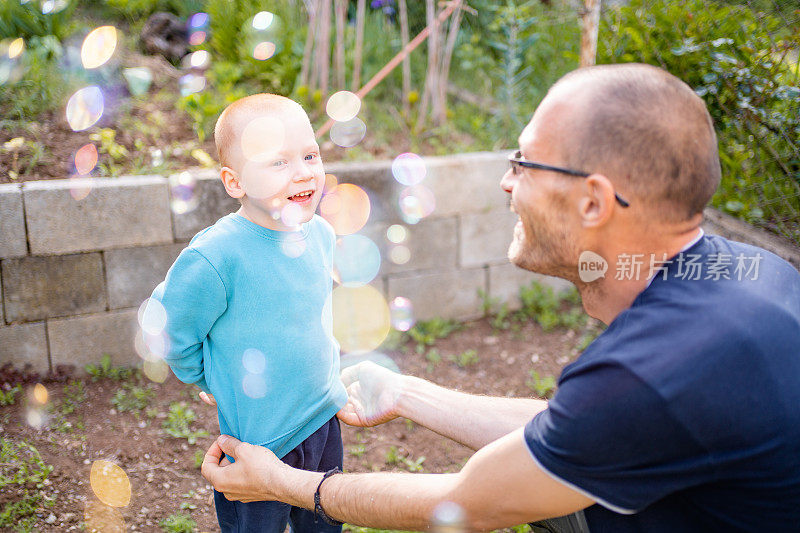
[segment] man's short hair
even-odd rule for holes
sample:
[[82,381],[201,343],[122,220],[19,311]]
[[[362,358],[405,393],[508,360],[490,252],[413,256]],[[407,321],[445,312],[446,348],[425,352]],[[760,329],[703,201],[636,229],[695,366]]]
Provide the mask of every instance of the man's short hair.
[[259,93],[244,97],[228,105],[220,115],[215,125],[214,138],[218,154],[220,165],[231,167],[235,146],[237,130],[241,130],[243,122],[258,115],[269,114],[289,109],[299,109],[305,113],[297,102],[283,96],[269,93]]
[[576,70],[561,78],[552,89],[578,80],[586,91],[578,98],[583,105],[575,123],[564,129],[573,135],[564,144],[563,158],[570,167],[585,171],[605,174],[616,183],[632,202],[637,200],[653,206],[662,220],[683,221],[701,213],[719,185],[721,174],[717,143],[712,121],[704,102],[687,84],[662,69],[642,64],[622,64],[588,67]]

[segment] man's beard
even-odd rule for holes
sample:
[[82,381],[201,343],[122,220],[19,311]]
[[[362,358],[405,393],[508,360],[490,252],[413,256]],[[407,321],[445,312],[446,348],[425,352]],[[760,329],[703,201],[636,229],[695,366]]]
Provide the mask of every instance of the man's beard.
[[523,221],[515,226],[513,240],[509,248],[508,255],[511,262],[524,269],[543,274],[562,278],[575,283],[578,279],[577,259],[578,255],[576,238],[569,233],[566,225],[557,221],[543,222],[536,224]]

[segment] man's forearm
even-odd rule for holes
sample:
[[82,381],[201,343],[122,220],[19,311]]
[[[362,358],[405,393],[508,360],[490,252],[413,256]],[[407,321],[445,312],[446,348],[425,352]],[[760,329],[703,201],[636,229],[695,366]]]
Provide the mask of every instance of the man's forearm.
[[507,398],[472,395],[443,388],[420,378],[407,376],[399,401],[398,408],[399,414],[437,433],[476,450],[524,425],[537,413],[547,408],[547,402],[543,400],[520,398]]
[[[437,504],[445,500],[455,483],[457,474],[421,474],[370,473],[337,475],[326,480],[321,491],[321,503],[326,513],[333,518],[353,524],[381,528],[423,530],[429,527],[433,511]],[[315,509],[313,495],[322,477],[320,473],[292,469],[287,471],[286,487],[288,492],[280,497],[281,501],[311,510]]]

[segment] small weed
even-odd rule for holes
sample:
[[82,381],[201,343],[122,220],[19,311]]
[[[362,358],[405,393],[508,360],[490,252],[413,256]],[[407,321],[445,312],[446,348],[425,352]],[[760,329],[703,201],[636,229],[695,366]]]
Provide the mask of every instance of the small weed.
[[454,362],[458,367],[463,368],[473,365],[479,362],[479,357],[476,350],[472,349],[469,349],[459,354],[450,357],[450,360]]
[[166,419],[162,425],[167,434],[176,438],[185,438],[190,445],[196,444],[197,438],[208,436],[208,432],[204,430],[192,431],[189,425],[196,420],[196,416],[193,410],[187,406],[185,402],[174,402],[170,404],[170,409]]
[[63,389],[65,395],[60,406],[60,414],[65,416],[66,415],[74,413],[78,405],[82,404],[87,399],[83,382],[75,380],[71,380]]
[[160,522],[159,524],[164,532],[171,533],[192,533],[196,528],[196,523],[190,516],[181,513],[171,515]]
[[415,460],[410,459],[406,457],[401,458],[402,463],[403,463],[409,472],[420,472],[424,471],[422,464],[427,459],[423,456],[422,456]]
[[410,432],[411,431],[416,427],[416,424],[410,419],[405,419],[405,422],[406,430]]
[[452,333],[462,328],[462,325],[454,321],[441,318],[435,318],[430,320],[417,322],[415,326],[408,331],[408,334],[412,340],[416,342],[416,353],[423,354],[429,347],[433,346],[438,339],[444,339]]
[[89,135],[90,140],[100,143],[98,151],[102,154],[109,156],[97,166],[106,174],[110,176],[116,176],[122,173],[123,168],[122,163],[129,158],[129,153],[126,147],[116,142],[116,130],[109,128],[102,128],[97,132]]
[[396,446],[392,446],[386,451],[385,462],[388,465],[396,465],[400,463],[401,457],[398,449]]
[[98,365],[92,364],[85,365],[86,372],[92,377],[92,381],[96,381],[99,379],[107,378],[117,380],[123,380],[132,376],[134,372],[133,369],[121,367],[112,367],[110,356],[105,354]]
[[353,456],[359,458],[366,454],[366,448],[364,444],[358,444],[356,445],[352,445],[348,447],[348,453]]
[[538,397],[545,398],[549,398],[556,387],[556,381],[554,377],[549,375],[545,376],[540,376],[537,371],[532,369],[530,372],[530,378],[526,381],[526,385],[533,390]]
[[20,393],[22,389],[22,385],[17,385],[12,387],[6,391],[0,390],[0,406],[8,406],[13,405],[16,401],[16,396]]
[[427,366],[427,372],[432,373],[436,365],[442,361],[442,358],[439,352],[436,348],[431,348],[425,355],[426,360],[428,361]]
[[145,416],[150,419],[152,419],[158,417],[159,413],[159,412],[158,408],[154,407],[149,407],[145,409]]
[[202,465],[205,455],[203,451],[201,450],[195,450],[194,457],[194,462],[195,468],[200,469]]
[[488,293],[482,289],[478,289],[477,292],[478,295],[481,300],[481,307],[483,316],[489,316],[492,312],[492,311],[500,302],[499,298],[494,298],[490,297]]
[[512,316],[507,303],[503,303],[495,316],[491,318],[491,324],[494,329],[499,330],[505,330],[509,329],[512,325],[510,318],[514,317]]
[[36,448],[24,441],[18,442],[3,438],[0,441],[0,491],[10,503],[5,503],[0,511],[0,528],[12,528],[16,531],[32,531],[36,518],[36,513],[44,507],[51,507],[55,501],[45,497],[41,490],[54,467],[45,464]]
[[[580,297],[575,289],[557,293],[551,288],[534,282],[529,286],[520,289],[520,297],[522,305],[518,315],[520,319],[530,318],[536,321],[545,332],[561,326],[576,330],[583,327],[586,322],[586,316],[580,306]],[[567,310],[563,309],[565,304],[569,305]]]
[[[193,510],[197,508],[197,506],[190,502],[182,502],[180,506],[180,510]],[[182,498],[193,499],[197,496],[196,492],[194,490],[190,490],[188,493],[182,494]]]
[[123,389],[117,391],[111,402],[119,412],[134,411],[134,414],[138,417],[140,411],[147,408],[154,395],[154,391],[149,388],[125,385]]

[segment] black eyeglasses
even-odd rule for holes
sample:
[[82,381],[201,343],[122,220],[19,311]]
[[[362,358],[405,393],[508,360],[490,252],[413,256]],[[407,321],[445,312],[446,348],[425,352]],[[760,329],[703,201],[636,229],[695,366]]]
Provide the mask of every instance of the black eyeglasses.
[[[556,172],[578,177],[589,177],[590,173],[538,163],[527,160],[522,157],[521,150],[509,155],[509,160],[512,171],[515,175],[519,173],[520,167]],[[630,204],[615,192],[615,198],[622,207],[628,207]]]

